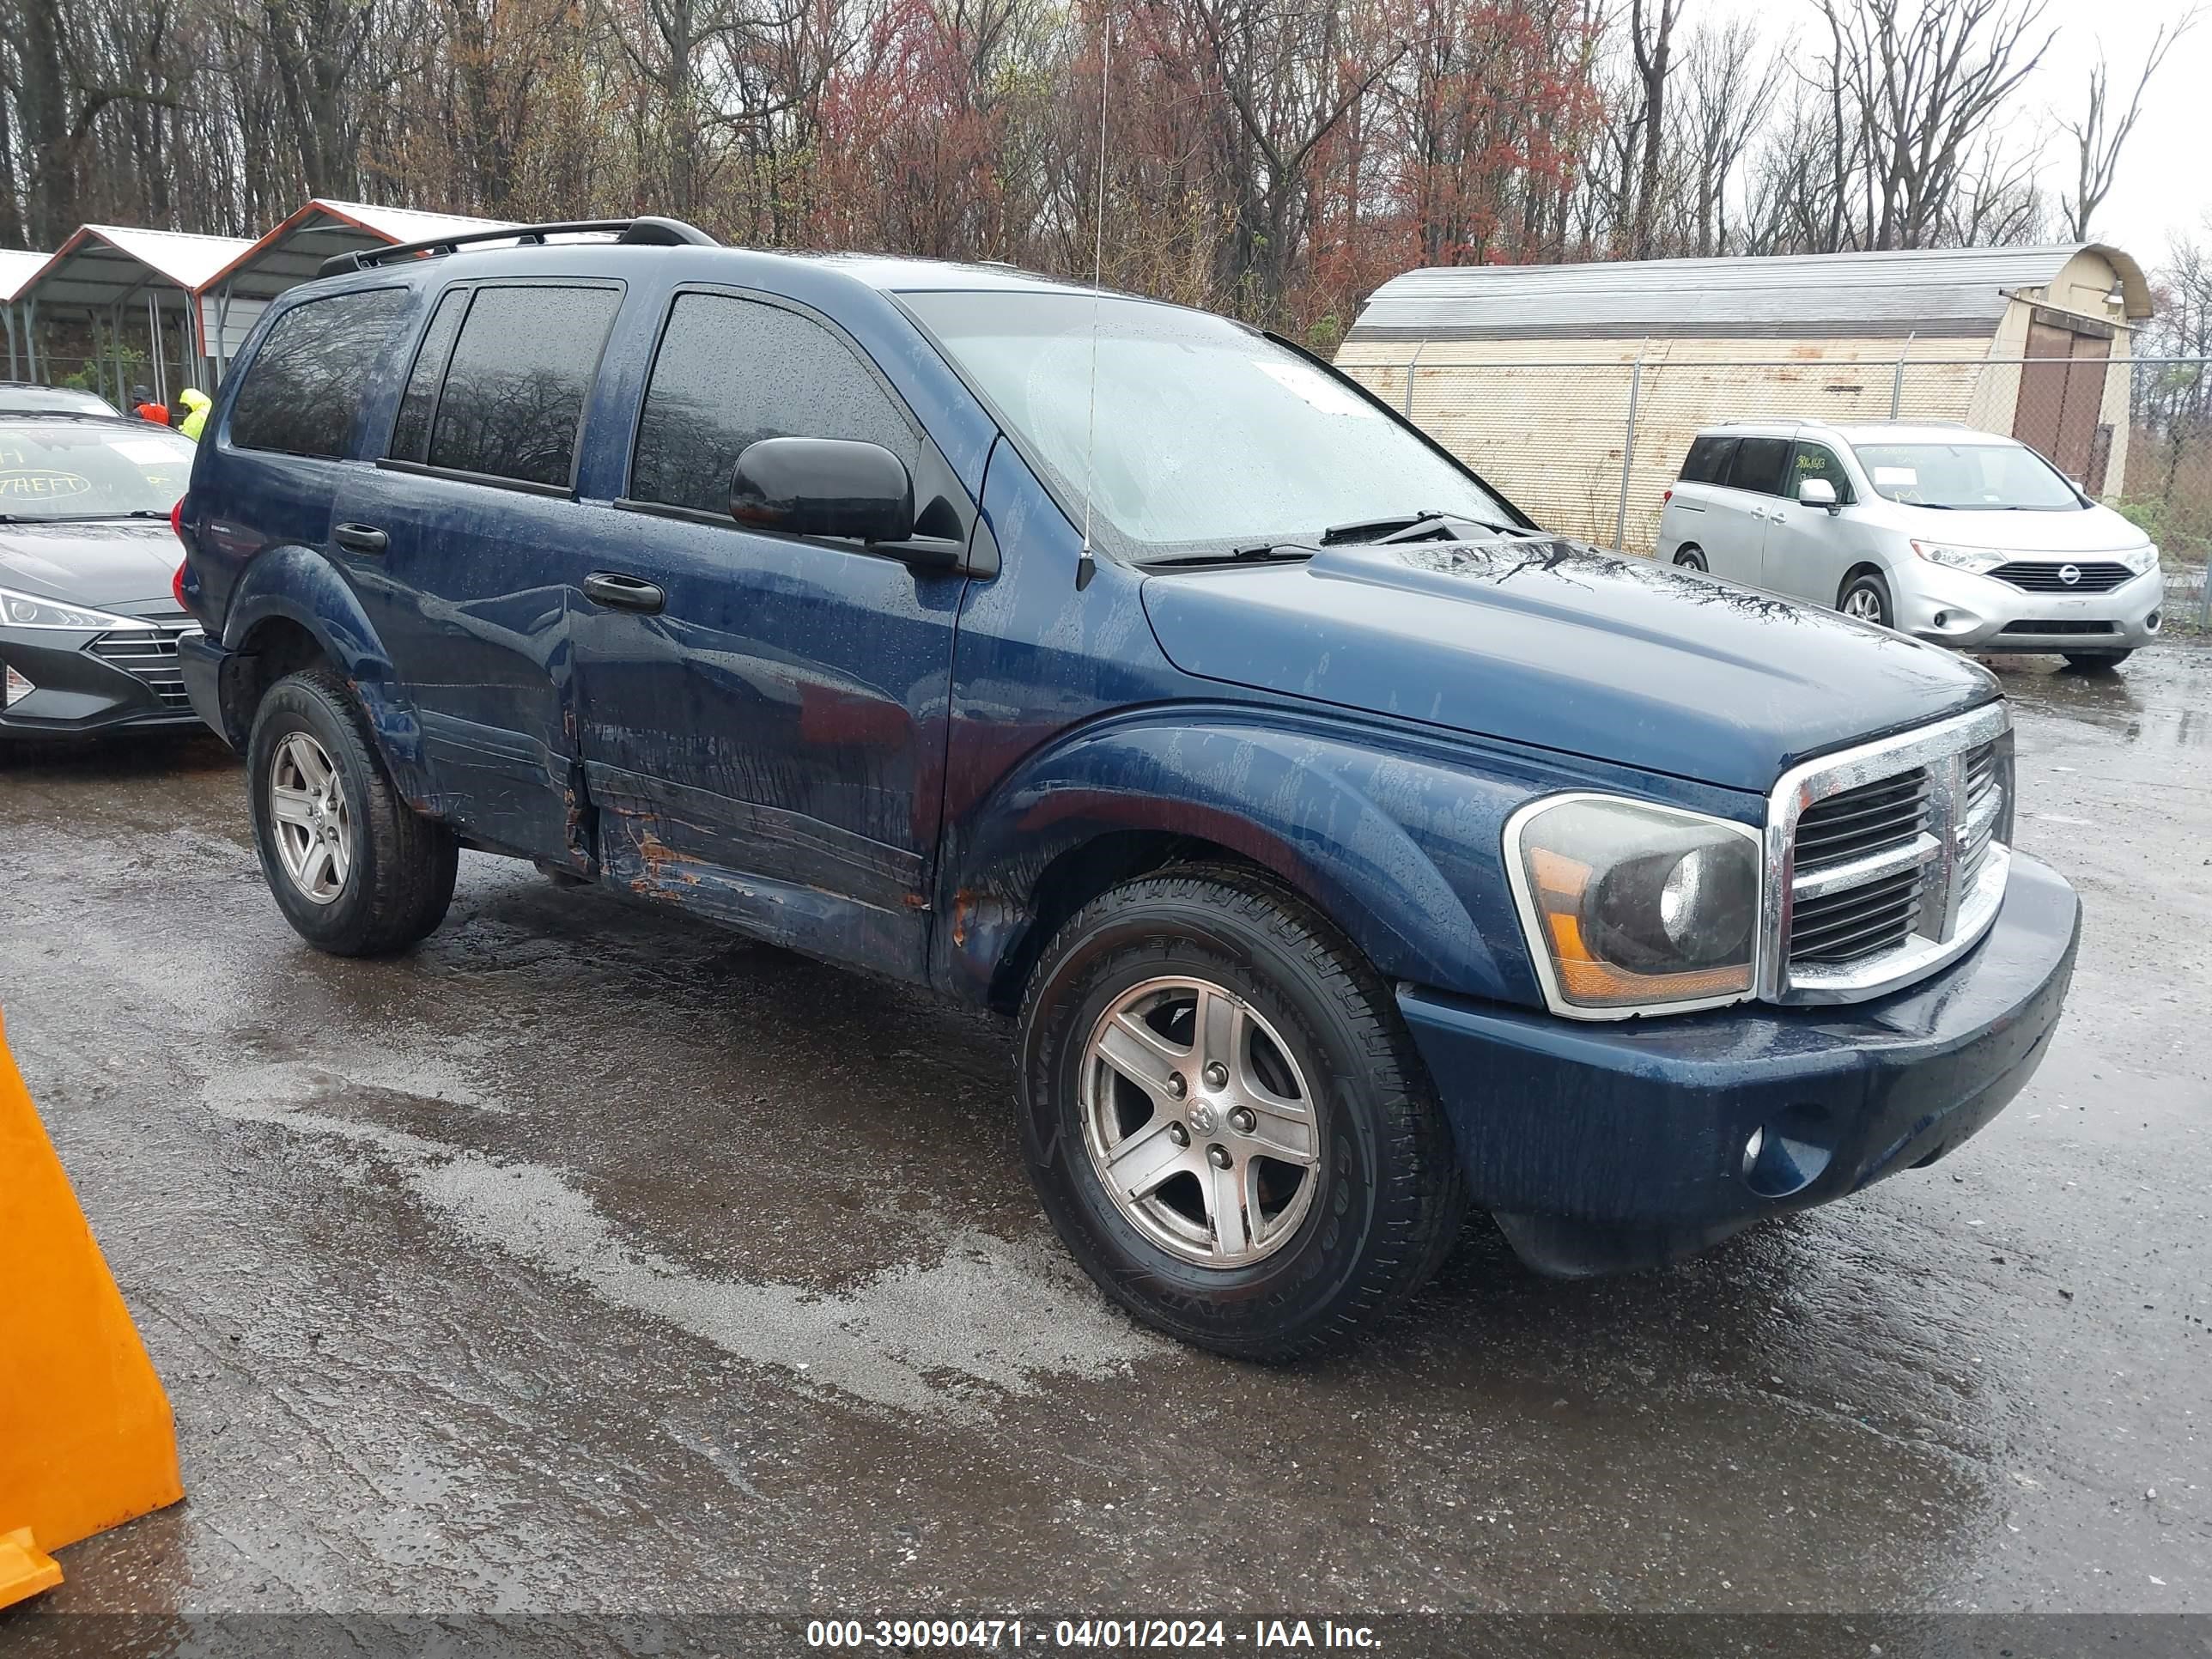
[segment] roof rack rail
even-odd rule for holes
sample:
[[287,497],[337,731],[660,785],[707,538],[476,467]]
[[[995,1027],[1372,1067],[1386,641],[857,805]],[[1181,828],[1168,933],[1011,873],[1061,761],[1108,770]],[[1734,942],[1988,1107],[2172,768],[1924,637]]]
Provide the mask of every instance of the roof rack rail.
[[676,219],[650,216],[621,219],[569,222],[502,227],[338,254],[323,261],[317,274],[323,278],[373,269],[389,260],[422,254],[446,255],[465,245],[491,241],[512,241],[520,245],[542,245],[553,234],[614,233],[617,245],[719,246],[715,239],[696,227]]

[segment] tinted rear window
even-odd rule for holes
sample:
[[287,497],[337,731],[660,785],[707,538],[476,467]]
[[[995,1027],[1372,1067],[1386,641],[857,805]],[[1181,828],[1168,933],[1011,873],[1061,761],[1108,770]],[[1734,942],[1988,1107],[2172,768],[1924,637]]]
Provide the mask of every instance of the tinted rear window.
[[1728,461],[1734,453],[1737,441],[1732,437],[1708,435],[1699,437],[1694,441],[1680,471],[1680,483],[1717,483],[1724,474]]
[[614,289],[573,286],[505,286],[478,289],[455,343],[439,403],[427,459],[431,465],[548,486],[568,487],[582,412],[620,296]]
[[228,441],[236,447],[331,458],[344,453],[359,417],[364,386],[398,328],[409,296],[404,289],[387,289],[341,295],[301,305],[280,317],[249,367],[228,416]]
[[636,500],[726,514],[734,464],[744,447],[757,440],[787,435],[868,441],[889,449],[914,471],[920,463],[920,443],[911,427],[872,374],[842,341],[818,323],[780,307],[721,295],[689,293],[674,301],[641,412],[630,494]]
[[1772,495],[1781,495],[1792,441],[1784,438],[1745,437],[1739,443],[1725,480],[1729,487]]

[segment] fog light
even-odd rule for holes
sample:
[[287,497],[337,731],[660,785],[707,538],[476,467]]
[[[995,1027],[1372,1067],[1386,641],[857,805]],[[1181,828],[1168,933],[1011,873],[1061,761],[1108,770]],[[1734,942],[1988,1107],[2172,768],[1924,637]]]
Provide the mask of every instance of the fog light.
[[2162,612],[2154,611],[2147,617],[2145,623],[2146,630],[2154,633],[2159,629]]
[[35,690],[35,686],[10,665],[4,668],[4,677],[0,677],[0,708],[4,708],[20,701]]
[[1825,1108],[1807,1103],[1784,1109],[1774,1120],[1754,1129],[1744,1143],[1741,1174],[1751,1191],[1765,1199],[1784,1199],[1803,1190],[1826,1172],[1833,1150],[1823,1142],[1832,1138]]
[[1764,1147],[1765,1134],[1765,1127],[1761,1127],[1753,1130],[1746,1143],[1743,1154],[1742,1170],[1747,1180],[1752,1176]]
[[1948,626],[1949,619],[1949,616],[1948,611],[1940,611],[1935,613],[1933,619],[1933,625],[1940,629]]

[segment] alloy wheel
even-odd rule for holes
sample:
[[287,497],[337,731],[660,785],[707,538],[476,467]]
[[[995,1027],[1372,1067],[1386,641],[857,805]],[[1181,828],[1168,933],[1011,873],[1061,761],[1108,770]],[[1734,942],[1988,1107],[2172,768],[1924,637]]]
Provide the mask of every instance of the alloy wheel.
[[288,878],[298,891],[316,904],[331,904],[343,892],[354,854],[353,830],[342,781],[326,750],[311,734],[296,731],[285,735],[276,747],[269,774],[268,795],[277,855]]
[[1844,615],[1878,624],[1882,622],[1881,598],[1871,586],[1862,586],[1854,589],[1845,596],[1842,608]]
[[1079,1089],[1086,1143],[1097,1175],[1118,1209],[1152,1243],[1184,1260],[1218,1269],[1245,1268],[1287,1244],[1310,1207],[1319,1178],[1322,1149],[1313,1094],[1289,1047],[1264,1018],[1227,988],[1203,979],[1177,975],[1146,981],[1121,994],[1104,1011],[1085,1048]]

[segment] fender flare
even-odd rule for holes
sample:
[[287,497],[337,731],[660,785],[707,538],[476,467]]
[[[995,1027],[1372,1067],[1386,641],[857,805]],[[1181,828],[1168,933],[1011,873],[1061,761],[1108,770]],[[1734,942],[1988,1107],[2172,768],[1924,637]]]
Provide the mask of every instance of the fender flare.
[[947,856],[940,864],[933,977],[954,996],[984,1003],[1003,990],[1001,973],[1033,940],[1045,872],[1100,838],[1132,831],[1212,843],[1267,869],[1327,914],[1384,976],[1493,999],[1539,1004],[1541,997],[1514,917],[1502,862],[1503,820],[1532,793],[1523,778],[1485,775],[1469,763],[1378,743],[1376,732],[1267,709],[1181,707],[1115,716],[1067,734],[1025,760],[947,831]]
[[[392,662],[353,590],[322,553],[302,544],[289,544],[266,549],[252,559],[231,598],[222,627],[227,672],[234,672],[256,627],[271,620],[287,620],[307,631],[347,681],[362,705],[397,788],[420,811],[429,797],[419,717],[414,702],[399,692]],[[244,732],[234,741],[242,750]]]

